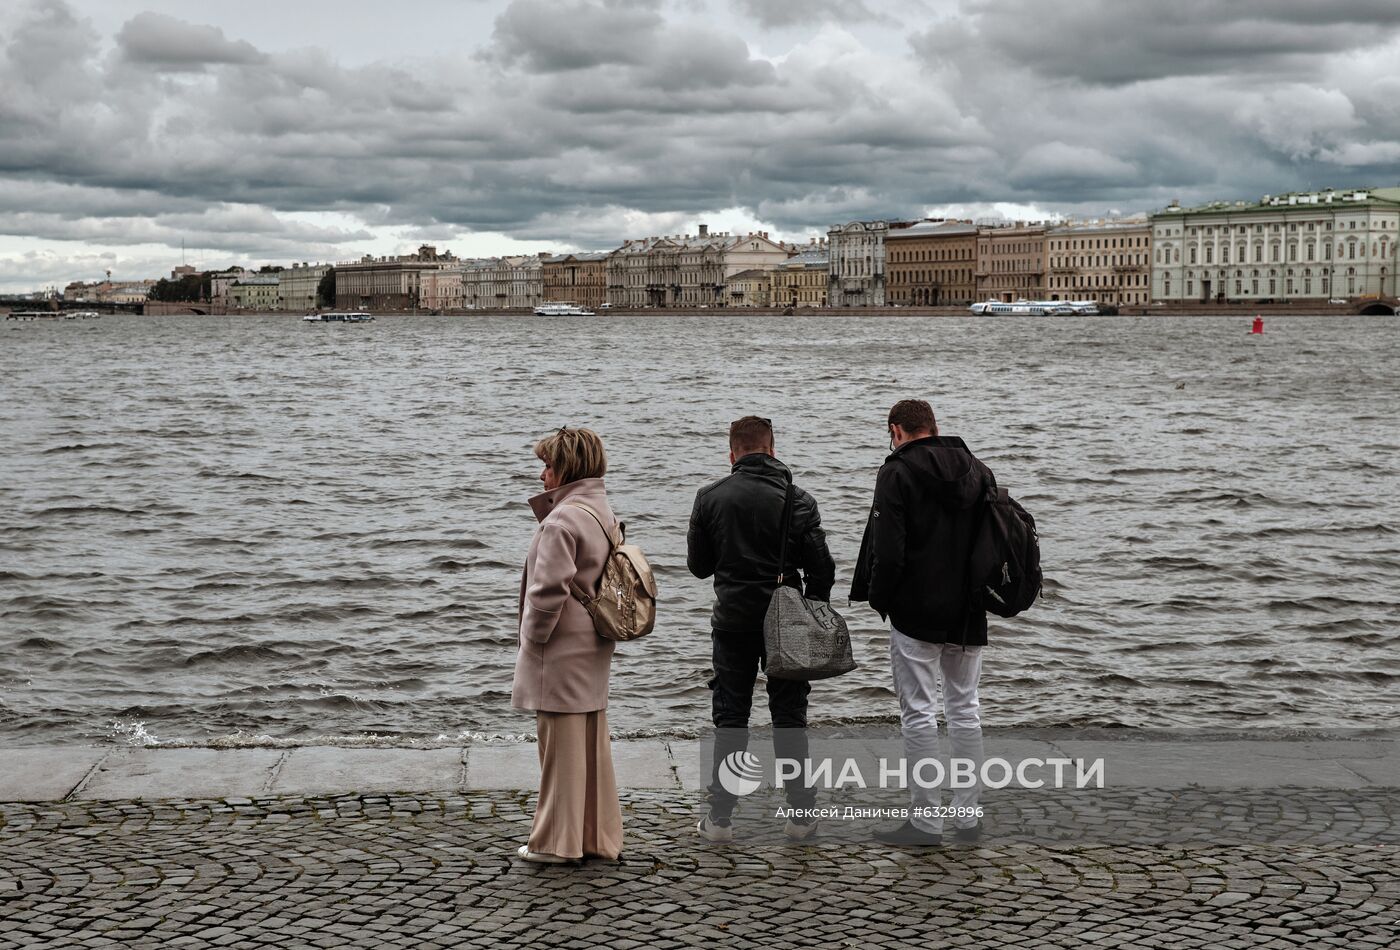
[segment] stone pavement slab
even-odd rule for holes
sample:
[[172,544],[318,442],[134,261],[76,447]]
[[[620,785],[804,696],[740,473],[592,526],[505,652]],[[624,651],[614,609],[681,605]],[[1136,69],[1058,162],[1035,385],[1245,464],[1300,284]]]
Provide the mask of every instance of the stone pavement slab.
[[680,786],[684,789],[694,791],[701,791],[709,781],[708,776],[702,781],[700,764],[701,760],[701,743],[697,740],[672,739],[667,742],[669,756]]
[[640,740],[617,740],[612,743],[613,758],[618,786],[622,788],[643,789],[679,788],[680,784],[673,768],[665,740],[659,739]]
[[489,744],[481,743],[467,746],[464,787],[474,789],[524,789],[537,790],[539,778],[538,746],[533,743],[507,744]]
[[34,748],[16,748],[0,750],[0,801],[29,802],[58,801],[67,797],[99,762],[113,751],[109,748],[38,747]]
[[319,747],[305,747],[291,750],[278,770],[269,791],[276,794],[303,795],[409,791],[448,791],[461,788],[464,770],[462,752],[458,749],[382,749]]
[[184,797],[247,797],[262,793],[284,753],[274,749],[175,749],[171,750],[134,748],[120,750],[107,757],[84,785],[73,794],[80,799],[118,800]]

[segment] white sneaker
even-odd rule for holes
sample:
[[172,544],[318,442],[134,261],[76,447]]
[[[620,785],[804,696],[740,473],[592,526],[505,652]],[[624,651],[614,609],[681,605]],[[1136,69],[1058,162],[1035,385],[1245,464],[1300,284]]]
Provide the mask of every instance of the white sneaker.
[[815,836],[821,821],[814,819],[806,824],[799,824],[789,819],[784,828],[784,833],[790,840],[799,841]]
[[523,845],[518,848],[516,853],[519,858],[527,862],[543,864],[568,864],[575,863],[573,859],[547,853],[530,851],[527,845]]
[[697,831],[700,836],[708,841],[720,843],[733,841],[734,835],[732,824],[729,820],[723,820],[724,824],[718,824],[719,820],[707,815],[698,822]]

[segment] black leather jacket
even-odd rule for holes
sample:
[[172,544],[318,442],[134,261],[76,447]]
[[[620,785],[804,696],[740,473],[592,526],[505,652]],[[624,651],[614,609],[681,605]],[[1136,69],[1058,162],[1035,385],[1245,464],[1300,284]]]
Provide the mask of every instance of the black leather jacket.
[[874,500],[857,561],[850,601],[866,601],[904,635],[927,642],[986,645],[986,612],[968,604],[967,559],[975,523],[975,506],[987,485],[996,485],[992,472],[969,451],[961,438],[934,436],[905,443],[888,456],[877,477]]
[[[697,491],[688,531],[688,568],[698,579],[713,576],[716,597],[711,624],[718,632],[758,633],[779,575],[780,522],[791,472],[778,460],[761,452],[741,457],[734,465],[731,474]],[[807,492],[797,488],[788,543],[785,584],[803,590],[811,599],[828,600],[834,581],[834,563],[827,546],[816,502]]]

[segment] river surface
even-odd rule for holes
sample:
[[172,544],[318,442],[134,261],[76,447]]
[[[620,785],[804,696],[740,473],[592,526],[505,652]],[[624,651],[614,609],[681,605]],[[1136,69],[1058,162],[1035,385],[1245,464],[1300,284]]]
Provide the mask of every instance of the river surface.
[[1039,521],[1046,578],[1043,601],[1021,618],[993,624],[982,684],[987,725],[1326,730],[1392,726],[1400,713],[1399,335],[1395,318],[1281,318],[1249,337],[1246,318],[535,318],[388,317],[366,326],[310,325],[287,315],[7,324],[0,336],[0,745],[57,742],[205,743],[426,742],[533,733],[533,718],[510,708],[518,574],[535,523],[525,500],[540,489],[532,440],[561,425],[595,427],[610,451],[610,499],[655,565],[662,596],[657,632],[617,651],[610,718],[615,734],[690,733],[707,725],[710,586],[685,571],[685,528],[696,488],[727,473],[727,422],[749,412],[774,418],[778,453],[819,503],[837,565],[837,604],[850,618],[860,670],[812,690],[814,722],[893,716],[886,634],[865,605],[843,606],[877,468],[888,450],[883,414],[899,397],[928,397],[946,434],[960,434]]

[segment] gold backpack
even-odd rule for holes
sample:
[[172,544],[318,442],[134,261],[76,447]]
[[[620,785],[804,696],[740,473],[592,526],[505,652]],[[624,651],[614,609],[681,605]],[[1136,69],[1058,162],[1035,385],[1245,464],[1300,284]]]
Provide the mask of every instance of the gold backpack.
[[629,641],[641,638],[654,630],[657,592],[652,569],[638,546],[625,543],[625,526],[620,522],[610,530],[595,511],[583,503],[571,501],[565,503],[587,511],[603,530],[611,546],[596,593],[591,594],[575,581],[570,584],[571,591],[589,613],[599,636],[613,641]]

